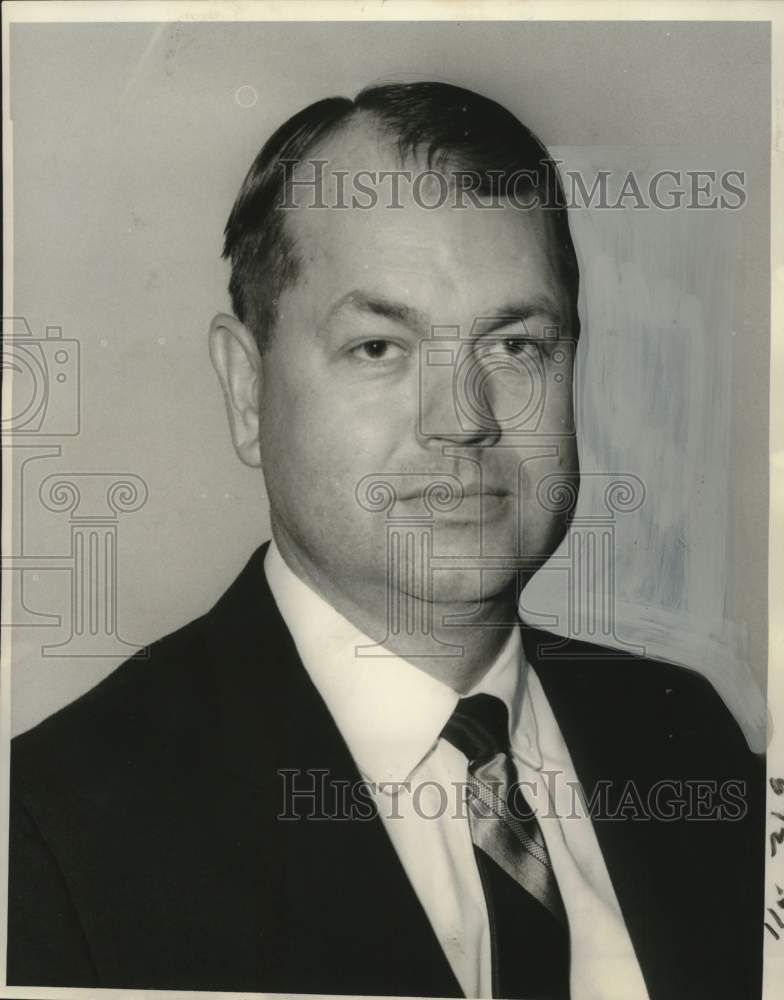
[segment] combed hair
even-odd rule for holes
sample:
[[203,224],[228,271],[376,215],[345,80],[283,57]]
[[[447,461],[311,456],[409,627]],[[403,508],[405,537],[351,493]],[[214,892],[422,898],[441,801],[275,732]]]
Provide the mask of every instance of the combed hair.
[[300,267],[293,241],[285,226],[286,184],[291,183],[292,165],[306,160],[322,142],[334,136],[360,115],[368,116],[376,128],[397,143],[401,163],[411,156],[425,159],[429,169],[473,172],[481,177],[477,192],[501,197],[524,176],[536,178],[527,182],[549,213],[563,279],[569,292],[574,336],[578,331],[577,302],[579,271],[558,170],[546,148],[534,134],[499,103],[466,89],[439,82],[386,83],[362,90],[354,100],[338,97],[323,99],[298,112],[275,131],[258,153],[243,183],[226,224],[223,257],[232,261],[229,288],[234,313],[253,333],[262,351],[277,322],[277,306],[282,293],[296,278]]

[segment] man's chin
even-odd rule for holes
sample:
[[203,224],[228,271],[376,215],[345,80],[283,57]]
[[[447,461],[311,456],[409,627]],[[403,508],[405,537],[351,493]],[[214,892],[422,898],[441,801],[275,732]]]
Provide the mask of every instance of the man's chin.
[[478,607],[483,604],[495,607],[500,599],[514,600],[517,596],[511,592],[516,589],[516,573],[507,569],[499,570],[467,570],[453,569],[434,572],[432,579],[430,599],[436,605],[443,604],[448,605],[462,604]]

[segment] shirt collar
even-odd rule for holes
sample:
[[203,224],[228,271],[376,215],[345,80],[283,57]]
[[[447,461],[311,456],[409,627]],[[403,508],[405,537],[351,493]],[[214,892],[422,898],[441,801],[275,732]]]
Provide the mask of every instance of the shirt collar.
[[525,657],[519,629],[515,628],[491,667],[469,694],[485,693],[496,696],[504,702],[509,714],[510,744],[513,755],[536,769],[541,768],[542,762],[536,716],[529,683],[534,672]]
[[[272,540],[263,564],[270,589],[295,643],[304,666],[330,712],[364,778],[378,784],[402,784],[433,750],[443,727],[460,699],[456,692],[402,658],[384,651],[378,656],[378,646],[295,575]],[[516,736],[523,722],[528,732],[533,718],[525,693],[526,672],[519,630],[514,629],[490,669],[469,694],[484,692],[501,698],[509,708],[513,750],[518,749]]]

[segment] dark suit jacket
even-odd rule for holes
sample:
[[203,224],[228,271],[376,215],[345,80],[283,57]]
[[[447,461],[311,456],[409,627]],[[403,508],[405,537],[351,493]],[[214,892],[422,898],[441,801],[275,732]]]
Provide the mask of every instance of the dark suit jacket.
[[[332,780],[359,781],[352,758],[304,668],[267,587],[261,549],[210,613],[151,646],[148,658],[128,661],[92,690],[13,742],[8,973],[9,984],[454,996],[462,994],[378,817],[368,821],[278,820],[284,808],[281,769],[327,769]],[[644,801],[657,781],[703,779],[745,782],[744,818],[733,821],[596,818],[594,825],[652,1000],[748,1000],[759,997],[762,944],[763,775],[734,721],[708,683],[690,671],[569,641],[553,651],[554,636],[526,627],[523,638],[589,797],[599,781],[611,782],[610,803]]]

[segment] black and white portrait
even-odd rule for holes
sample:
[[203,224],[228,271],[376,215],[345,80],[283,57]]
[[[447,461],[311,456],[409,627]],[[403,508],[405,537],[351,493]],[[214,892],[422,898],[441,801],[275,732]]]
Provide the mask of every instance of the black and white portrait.
[[777,721],[768,695],[770,495],[771,19],[699,20],[579,20],[460,14],[456,4],[421,21],[358,7],[330,21],[311,5],[171,13],[120,5],[77,22],[61,4],[15,4],[4,14],[6,298],[3,314],[3,829],[8,831],[5,996],[52,997],[52,989],[152,991],[149,996],[289,994],[585,1000],[760,1000],[772,996],[784,946],[784,769],[766,754]]

